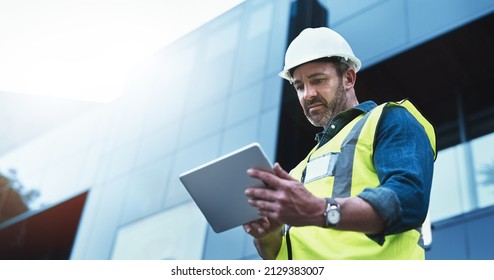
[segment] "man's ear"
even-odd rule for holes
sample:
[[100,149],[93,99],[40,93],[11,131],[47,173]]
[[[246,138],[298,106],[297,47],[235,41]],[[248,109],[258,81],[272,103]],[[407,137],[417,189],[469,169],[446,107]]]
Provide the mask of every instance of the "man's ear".
[[344,83],[343,83],[346,90],[350,89],[350,88],[354,87],[356,80],[356,73],[354,69],[353,68],[349,68],[345,73],[344,76],[344,80],[343,78]]

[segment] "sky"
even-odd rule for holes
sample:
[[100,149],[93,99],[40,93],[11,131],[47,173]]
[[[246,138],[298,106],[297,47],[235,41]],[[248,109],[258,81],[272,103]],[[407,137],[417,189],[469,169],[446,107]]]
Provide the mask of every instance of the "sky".
[[132,66],[163,47],[239,4],[245,0],[76,0],[0,0],[0,91],[27,94],[32,94],[95,102],[109,102],[116,99],[122,91],[126,74]]

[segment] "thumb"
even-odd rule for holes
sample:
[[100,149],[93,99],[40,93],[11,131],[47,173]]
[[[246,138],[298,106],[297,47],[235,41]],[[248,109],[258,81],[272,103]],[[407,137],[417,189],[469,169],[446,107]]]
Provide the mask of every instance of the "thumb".
[[280,178],[288,180],[295,180],[292,176],[288,175],[290,174],[284,170],[278,162],[276,162],[273,167],[273,170],[276,175]]

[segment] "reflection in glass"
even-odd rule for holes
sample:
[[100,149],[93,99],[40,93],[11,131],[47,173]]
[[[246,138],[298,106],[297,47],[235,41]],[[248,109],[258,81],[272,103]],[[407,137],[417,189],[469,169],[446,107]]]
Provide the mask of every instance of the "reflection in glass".
[[30,208],[29,206],[40,196],[40,192],[35,189],[27,189],[18,178],[16,169],[10,169],[6,174],[0,173],[0,223],[10,219],[28,211]]

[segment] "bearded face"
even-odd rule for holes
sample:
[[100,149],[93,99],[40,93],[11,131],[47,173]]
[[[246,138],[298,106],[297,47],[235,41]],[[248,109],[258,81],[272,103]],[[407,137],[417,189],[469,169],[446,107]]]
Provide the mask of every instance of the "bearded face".
[[329,124],[332,119],[341,111],[342,105],[346,103],[346,97],[345,90],[340,81],[340,83],[332,99],[326,100],[321,96],[317,95],[312,98],[308,100],[304,101],[302,106],[305,115],[312,125],[318,127],[322,127],[326,128]]
[[314,126],[327,128],[331,120],[339,113],[347,109],[348,98],[343,83],[343,77],[339,75],[334,67],[331,63],[323,62],[310,62],[297,67],[293,73],[294,81],[293,83],[298,95],[299,101],[307,118]]

